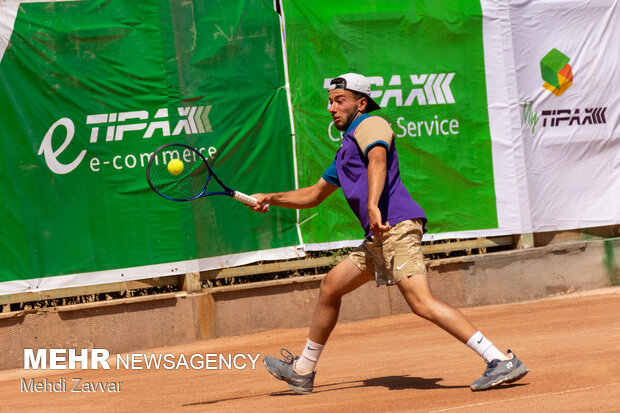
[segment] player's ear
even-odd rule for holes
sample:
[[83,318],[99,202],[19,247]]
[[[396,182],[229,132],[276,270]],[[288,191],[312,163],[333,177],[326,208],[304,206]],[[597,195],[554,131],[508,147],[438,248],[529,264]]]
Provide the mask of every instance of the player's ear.
[[366,113],[366,109],[367,107],[368,101],[367,97],[363,96],[361,96],[358,100],[359,110],[360,112],[365,113]]

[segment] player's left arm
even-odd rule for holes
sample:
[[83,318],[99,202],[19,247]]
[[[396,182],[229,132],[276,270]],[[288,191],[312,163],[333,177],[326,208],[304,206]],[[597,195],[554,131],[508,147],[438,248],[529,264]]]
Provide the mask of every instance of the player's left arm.
[[393,142],[394,134],[388,122],[383,118],[376,116],[371,116],[363,121],[354,132],[354,136],[360,149],[364,154],[368,162],[367,172],[368,176],[368,203],[367,207],[370,221],[370,230],[375,234],[389,230],[390,226],[389,222],[383,222],[379,205],[379,201],[384,189],[387,172],[387,156]]
[[382,216],[378,204],[385,185],[387,170],[387,152],[384,146],[375,146],[367,153],[368,163],[368,205],[367,205],[370,222],[370,229],[374,235],[389,230],[390,226],[389,222],[382,223]]

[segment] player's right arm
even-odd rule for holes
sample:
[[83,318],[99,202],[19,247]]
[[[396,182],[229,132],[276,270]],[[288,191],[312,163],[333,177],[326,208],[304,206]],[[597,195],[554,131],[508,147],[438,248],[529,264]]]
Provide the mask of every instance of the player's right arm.
[[285,192],[273,193],[260,193],[251,195],[257,199],[257,205],[251,208],[257,212],[266,213],[270,205],[278,206],[293,209],[305,209],[314,207],[322,203],[325,199],[339,188],[338,186],[327,182],[322,176],[317,183],[313,185],[295,190]]

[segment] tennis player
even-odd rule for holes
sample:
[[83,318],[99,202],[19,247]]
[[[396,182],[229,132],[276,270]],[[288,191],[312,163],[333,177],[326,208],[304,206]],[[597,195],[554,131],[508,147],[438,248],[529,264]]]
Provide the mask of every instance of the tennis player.
[[460,311],[435,298],[431,292],[421,249],[421,238],[426,229],[426,217],[422,208],[414,201],[401,181],[393,130],[384,118],[367,114],[381,108],[370,98],[370,81],[360,74],[347,73],[332,80],[329,89],[329,112],[337,129],[344,132],[342,144],[333,161],[315,185],[287,192],[254,194],[258,202],[252,209],[264,213],[272,206],[300,209],[317,206],[340,187],[350,207],[358,218],[365,233],[365,241],[346,258],[332,269],[321,282],[319,299],[312,320],[306,345],[300,356],[294,357],[288,350],[282,349],[283,360],[269,356],[264,357],[264,365],[273,376],[287,383],[294,392],[301,394],[311,394],[316,373],[315,368],[324,347],[337,321],[342,297],[368,281],[375,280],[377,286],[396,284],[413,312],[417,315],[434,323],[468,346],[483,358],[487,365],[484,374],[469,387],[474,391],[487,389],[503,383],[516,381],[527,374],[528,369],[509,349],[507,355],[498,350]]

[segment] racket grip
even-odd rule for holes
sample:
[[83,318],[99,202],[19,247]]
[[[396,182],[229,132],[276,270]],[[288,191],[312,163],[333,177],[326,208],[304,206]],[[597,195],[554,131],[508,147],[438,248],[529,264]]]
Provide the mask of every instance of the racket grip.
[[238,200],[244,203],[252,206],[256,206],[257,202],[256,198],[250,196],[238,191],[234,191],[233,194],[233,198]]

